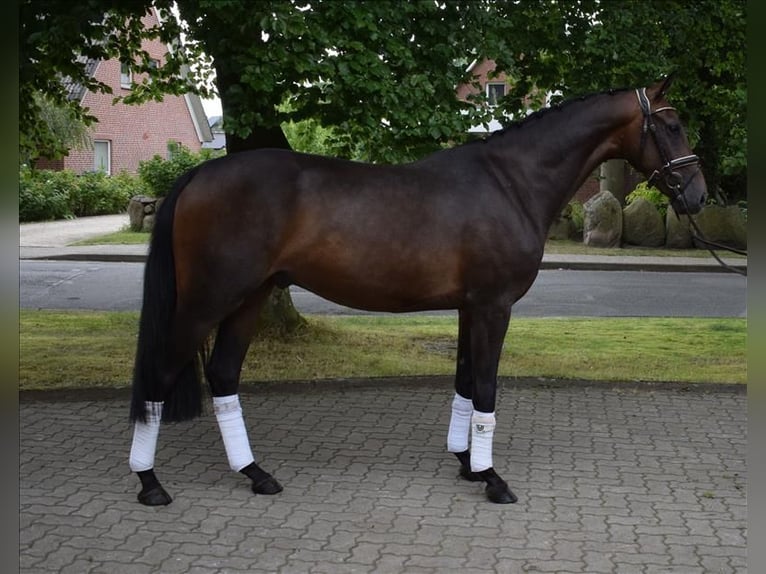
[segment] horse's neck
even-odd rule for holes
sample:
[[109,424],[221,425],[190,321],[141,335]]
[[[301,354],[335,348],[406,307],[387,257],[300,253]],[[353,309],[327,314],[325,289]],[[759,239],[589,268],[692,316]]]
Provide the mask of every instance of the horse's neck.
[[[503,174],[509,189],[524,195],[524,201],[536,202],[544,215],[541,233],[547,234],[548,228],[563,208],[599,164],[608,159],[625,156],[620,136],[621,131],[632,119],[630,107],[619,100],[625,94],[594,96],[583,101],[570,104],[566,109],[549,111],[539,118],[530,120],[531,124],[509,129],[508,133],[500,136],[494,146],[494,167]],[[521,161],[520,157],[534,158],[534,161]]]

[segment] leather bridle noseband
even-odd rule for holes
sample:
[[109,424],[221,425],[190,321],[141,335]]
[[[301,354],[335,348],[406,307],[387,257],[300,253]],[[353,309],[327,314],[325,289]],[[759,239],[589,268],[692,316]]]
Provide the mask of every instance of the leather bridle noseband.
[[[659,169],[655,169],[646,182],[650,187],[661,176],[664,183],[673,194],[673,198],[684,206],[689,213],[684,191],[699,171],[699,159],[697,155],[692,154],[673,159],[670,159],[665,149],[657,135],[657,129],[653,119],[653,115],[663,111],[676,111],[672,106],[665,106],[652,110],[650,101],[646,93],[646,88],[635,89],[639,105],[643,114],[643,123],[640,146],[640,151],[643,156],[647,133],[651,134],[661,160],[663,164]],[[705,239],[694,218],[689,215],[688,220],[692,228],[691,232],[693,237],[704,245],[716,260],[726,269],[742,275],[747,275],[747,271],[736,268],[726,263],[717,255],[713,249],[723,249],[735,253],[747,256],[747,252],[714,242]],[[688,166],[697,166],[690,176],[685,180],[682,174],[675,170]]]

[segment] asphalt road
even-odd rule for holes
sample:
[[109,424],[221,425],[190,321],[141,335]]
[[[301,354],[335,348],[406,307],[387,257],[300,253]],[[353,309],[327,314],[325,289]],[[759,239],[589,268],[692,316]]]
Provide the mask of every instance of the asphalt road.
[[[640,317],[745,317],[747,313],[747,279],[738,275],[717,273],[542,270],[531,290],[514,306],[514,316],[541,317],[583,316],[588,317],[613,316]],[[143,271],[143,263],[127,263],[21,260],[20,265],[20,306],[24,308],[53,309],[138,310],[140,306]],[[292,287],[293,300],[300,312],[308,314],[360,314],[364,312],[336,305],[300,288]]]

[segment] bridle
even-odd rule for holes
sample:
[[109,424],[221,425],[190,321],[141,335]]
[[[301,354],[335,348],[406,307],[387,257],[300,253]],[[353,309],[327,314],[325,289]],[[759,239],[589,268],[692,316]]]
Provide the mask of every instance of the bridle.
[[[675,195],[674,199],[686,203],[682,193],[699,171],[699,159],[697,155],[692,154],[673,159],[669,159],[668,155],[657,135],[657,129],[653,117],[657,113],[664,111],[676,111],[672,106],[665,106],[652,110],[650,101],[646,93],[646,88],[636,89],[637,100],[644,116],[640,148],[642,155],[644,150],[647,133],[651,134],[663,165],[649,176],[647,183],[650,187],[661,175],[665,184]],[[683,176],[676,169],[692,165],[698,167],[685,182]]]
[[[673,195],[674,200],[684,205],[688,214],[689,209],[683,192],[700,170],[698,156],[692,154],[669,160],[669,155],[657,135],[657,129],[653,117],[657,113],[664,111],[676,111],[672,106],[664,106],[652,110],[650,101],[646,93],[646,88],[635,89],[639,105],[643,114],[643,122],[640,146],[640,152],[643,157],[647,134],[651,134],[661,160],[664,164],[659,168],[654,170],[646,182],[650,186],[661,177],[664,183]],[[727,264],[716,254],[713,248],[724,249],[747,257],[747,252],[714,242],[705,239],[695,220],[689,215],[688,220],[692,229],[692,236],[706,247],[713,257],[726,269],[742,275],[747,275],[747,272]],[[690,177],[684,179],[683,175],[676,170],[688,166],[696,166]]]

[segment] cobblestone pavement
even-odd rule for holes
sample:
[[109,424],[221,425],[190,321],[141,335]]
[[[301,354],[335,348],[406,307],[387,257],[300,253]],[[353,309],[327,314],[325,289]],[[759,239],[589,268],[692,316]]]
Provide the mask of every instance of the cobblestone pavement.
[[127,424],[127,395],[21,396],[20,522],[21,572],[100,573],[217,573],[222,572],[335,573],[549,572],[558,573],[725,573],[746,571],[746,396],[744,388],[710,387],[705,391],[646,385],[631,386],[504,381],[500,390],[494,464],[520,498],[516,505],[492,505],[485,500],[482,485],[459,480],[456,459],[444,451],[452,386],[441,379],[266,385],[244,392],[242,402],[257,460],[283,483],[285,492],[273,497],[251,495],[247,480],[229,470],[214,416],[162,427],[156,472],[175,500],[169,507],[144,508],[135,501],[139,483],[126,466],[132,428]]

